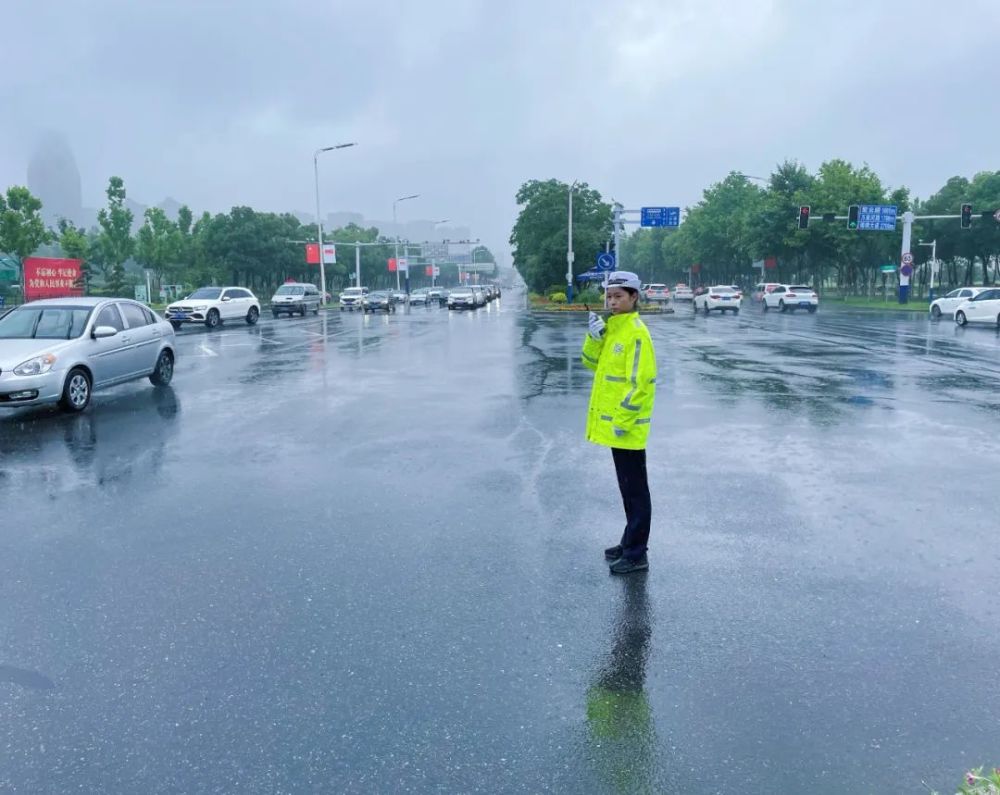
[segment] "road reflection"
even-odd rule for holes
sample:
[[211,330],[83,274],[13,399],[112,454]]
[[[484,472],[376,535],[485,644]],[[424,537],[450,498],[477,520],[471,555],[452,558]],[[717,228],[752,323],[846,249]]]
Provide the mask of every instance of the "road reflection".
[[622,579],[622,597],[613,621],[611,649],[587,692],[586,708],[590,757],[596,766],[599,778],[612,792],[654,792],[656,750],[657,744],[653,716],[645,684],[652,633],[652,619],[647,590],[647,575],[643,573]]

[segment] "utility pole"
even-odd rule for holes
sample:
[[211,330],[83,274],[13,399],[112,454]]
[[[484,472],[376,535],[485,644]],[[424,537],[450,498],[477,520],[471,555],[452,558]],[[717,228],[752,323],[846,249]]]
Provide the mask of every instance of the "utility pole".
[[356,287],[361,288],[360,256],[361,246],[360,241],[356,241],[355,246],[356,255],[355,258],[355,265]]
[[932,248],[931,265],[930,282],[928,299],[929,303],[934,301],[935,281],[935,276],[937,275],[938,267],[936,257],[936,239],[928,243],[919,240],[917,245],[924,246],[928,246]]
[[568,195],[568,231],[567,254],[567,271],[566,275],[567,283],[567,301],[572,304],[573,296],[573,267],[575,256],[573,249],[572,226],[573,228],[573,191],[579,182],[575,181],[569,186]]

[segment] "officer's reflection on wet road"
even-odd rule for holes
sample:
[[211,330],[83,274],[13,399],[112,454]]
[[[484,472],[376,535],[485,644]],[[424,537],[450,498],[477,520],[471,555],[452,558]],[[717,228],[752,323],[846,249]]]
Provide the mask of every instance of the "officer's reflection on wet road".
[[647,588],[648,571],[623,578],[610,632],[611,644],[586,695],[586,715],[591,761],[594,767],[594,777],[612,791],[626,793],[655,791],[657,744],[653,711],[646,689],[646,676],[650,653],[653,623]]

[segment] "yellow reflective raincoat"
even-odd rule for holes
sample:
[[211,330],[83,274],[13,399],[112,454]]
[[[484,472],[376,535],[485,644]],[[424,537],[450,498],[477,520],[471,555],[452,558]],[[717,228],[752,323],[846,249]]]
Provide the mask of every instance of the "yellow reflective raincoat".
[[[646,447],[655,395],[656,367],[655,355],[648,330],[636,311],[628,314],[613,315],[607,320],[605,332],[601,340],[594,339],[588,332],[583,346],[582,359],[584,365],[595,372],[587,418],[587,438],[590,442],[609,447],[638,450]],[[620,429],[621,435],[615,435],[615,429]]]

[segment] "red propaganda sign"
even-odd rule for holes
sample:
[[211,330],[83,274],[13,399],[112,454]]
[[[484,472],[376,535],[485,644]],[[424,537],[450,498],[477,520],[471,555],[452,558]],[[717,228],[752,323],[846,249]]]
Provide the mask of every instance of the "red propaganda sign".
[[425,275],[428,276],[433,276],[434,274],[434,267],[432,266],[426,266],[425,269]]
[[83,295],[83,290],[80,284],[82,260],[53,258],[30,257],[23,259],[24,285],[24,301],[29,301],[47,298],[74,297]]
[[700,273],[701,265],[696,263],[697,264],[692,264],[690,268],[692,274],[693,273]]
[[396,272],[397,268],[396,258],[388,258],[388,272]]
[[312,265],[318,265],[320,261],[319,245],[315,243],[310,243],[305,245],[306,263]]
[[767,257],[764,261],[764,265],[765,269],[769,270],[773,270],[777,268],[777,261],[775,257]]

